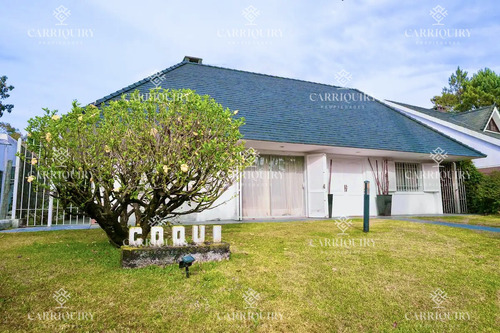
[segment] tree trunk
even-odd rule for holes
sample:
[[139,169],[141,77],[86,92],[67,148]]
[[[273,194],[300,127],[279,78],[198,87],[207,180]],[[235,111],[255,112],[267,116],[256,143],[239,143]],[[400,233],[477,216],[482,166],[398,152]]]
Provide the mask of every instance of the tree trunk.
[[119,249],[124,244],[124,240],[128,238],[128,229],[122,227],[118,221],[113,221],[102,219],[96,219],[97,222],[105,232],[108,237],[110,244]]
[[115,217],[111,214],[107,214],[103,213],[102,207],[94,203],[90,203],[86,205],[85,210],[88,215],[95,220],[104,231],[108,237],[110,244],[119,249],[124,244],[124,240],[128,239],[128,230],[127,226],[122,226],[119,221],[118,217]]

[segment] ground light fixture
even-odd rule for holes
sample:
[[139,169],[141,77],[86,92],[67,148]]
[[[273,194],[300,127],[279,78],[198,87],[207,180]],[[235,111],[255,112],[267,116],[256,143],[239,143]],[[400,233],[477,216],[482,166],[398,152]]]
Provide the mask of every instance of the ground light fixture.
[[363,220],[363,231],[365,232],[369,232],[369,200],[370,186],[370,182],[366,180],[364,182],[364,199]]
[[185,268],[186,273],[186,277],[189,278],[189,268],[195,260],[195,259],[192,255],[188,254],[190,255],[183,256],[180,262],[179,263],[179,267],[180,269]]

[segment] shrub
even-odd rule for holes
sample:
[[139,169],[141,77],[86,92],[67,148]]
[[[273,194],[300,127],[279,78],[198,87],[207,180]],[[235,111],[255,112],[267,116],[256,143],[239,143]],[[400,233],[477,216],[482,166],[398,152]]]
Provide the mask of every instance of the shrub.
[[465,177],[465,181],[464,182],[466,193],[468,212],[471,213],[479,213],[479,204],[478,197],[479,189],[483,180],[485,176],[479,172],[471,160],[457,162],[457,169],[459,168],[462,172]]
[[500,172],[496,171],[491,174],[484,176],[480,184],[476,197],[478,213],[487,214],[500,214]]

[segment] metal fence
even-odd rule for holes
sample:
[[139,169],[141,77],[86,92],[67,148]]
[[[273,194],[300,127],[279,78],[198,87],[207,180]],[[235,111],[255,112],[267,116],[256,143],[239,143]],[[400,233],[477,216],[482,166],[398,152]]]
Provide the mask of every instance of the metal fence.
[[[43,184],[50,186],[49,180],[45,177],[38,177],[40,176],[35,166],[30,162],[35,155],[40,156],[40,151],[33,153],[28,150],[25,144],[19,139],[17,145],[17,152],[19,156],[16,157],[16,166],[14,180],[12,214],[12,218],[20,221],[19,226],[43,226],[77,224],[87,224],[91,223],[91,219],[78,211],[77,207],[71,206],[63,208],[59,200],[51,196],[49,189],[36,185],[29,181],[29,177],[33,176],[40,180],[43,179]],[[22,160],[20,156],[24,157]]]
[[441,165],[440,175],[442,200],[443,208],[443,213],[448,214],[460,214],[467,213],[467,205],[465,185],[465,175],[460,168],[457,168],[455,163],[447,163]]

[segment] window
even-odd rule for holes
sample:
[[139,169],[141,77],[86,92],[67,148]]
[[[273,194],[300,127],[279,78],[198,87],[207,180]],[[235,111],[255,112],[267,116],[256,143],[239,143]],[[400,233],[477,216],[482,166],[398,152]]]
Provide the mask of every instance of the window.
[[493,120],[494,119],[491,119],[486,129],[486,130],[499,133],[500,132],[499,128],[498,128]]
[[396,190],[403,192],[415,192],[422,191],[422,169],[420,163],[395,162],[396,174]]
[[10,186],[10,192],[8,198],[8,208],[7,210],[8,212],[12,210],[13,200],[13,193],[15,177],[15,167],[12,167],[11,171]]

